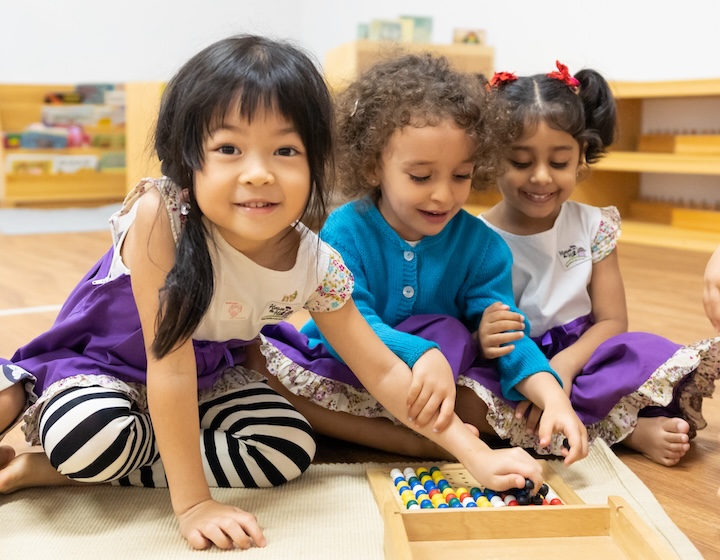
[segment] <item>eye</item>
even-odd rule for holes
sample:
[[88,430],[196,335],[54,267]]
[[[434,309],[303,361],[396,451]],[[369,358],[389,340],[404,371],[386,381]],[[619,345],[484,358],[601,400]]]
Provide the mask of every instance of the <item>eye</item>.
[[466,181],[471,179],[471,174],[463,174],[461,175],[454,175],[455,179],[461,181]]
[[275,154],[280,156],[289,157],[294,156],[299,154],[300,152],[294,148],[290,147],[283,147],[276,150]]
[[531,162],[521,162],[513,160],[510,160],[510,162],[511,166],[517,169],[527,169],[531,166]]
[[411,181],[420,183],[428,181],[430,179],[430,175],[421,177],[412,175],[413,174],[409,174]]
[[568,167],[569,163],[569,162],[565,161],[567,162],[552,162],[550,163],[551,167],[552,167],[556,169],[564,169]]
[[226,155],[236,155],[240,153],[240,152],[235,146],[229,145],[222,145],[216,150],[219,152]]

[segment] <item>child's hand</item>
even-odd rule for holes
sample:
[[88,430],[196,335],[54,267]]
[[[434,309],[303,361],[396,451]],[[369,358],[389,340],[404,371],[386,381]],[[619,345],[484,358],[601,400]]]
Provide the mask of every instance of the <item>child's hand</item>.
[[561,398],[549,399],[540,419],[538,430],[539,444],[545,446],[549,445],[553,434],[558,433],[564,434],[569,443],[569,449],[563,449],[562,453],[565,465],[569,465],[587,456],[589,446],[586,428],[573,409],[569,400],[563,393]]
[[409,421],[421,427],[425,426],[434,419],[433,431],[440,432],[446,429],[453,417],[455,404],[456,388],[455,380],[451,369],[445,357],[437,348],[433,348],[422,355],[415,363],[412,369],[412,379],[407,398],[408,414]]
[[539,489],[543,482],[542,466],[524,450],[517,447],[504,449],[490,450],[486,453],[475,453],[463,459],[463,464],[477,481],[488,488],[498,491],[502,491],[514,488],[525,488],[525,478],[533,480],[535,492]]
[[514,345],[510,343],[523,338],[525,325],[523,314],[509,311],[509,306],[500,302],[496,302],[485,308],[478,332],[478,342],[483,355],[486,359],[493,359],[508,354],[514,349]]
[[515,419],[520,420],[527,415],[526,422],[526,432],[531,435],[537,433],[539,422],[543,412],[541,408],[535,405],[530,400],[525,400],[518,403],[515,409]]
[[720,248],[718,248],[711,257],[706,268],[704,278],[704,285],[703,302],[705,311],[708,318],[716,331],[720,331]]
[[252,546],[264,547],[267,543],[255,516],[236,507],[220,503],[213,500],[206,500],[197,504],[187,511],[177,516],[182,535],[194,549],[205,549],[213,545],[223,549],[230,549],[235,548],[246,549]]

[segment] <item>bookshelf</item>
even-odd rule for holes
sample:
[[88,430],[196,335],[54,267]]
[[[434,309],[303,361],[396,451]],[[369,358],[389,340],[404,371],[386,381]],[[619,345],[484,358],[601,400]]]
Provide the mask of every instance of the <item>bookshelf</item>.
[[[6,148],[0,141],[0,206],[12,207],[75,206],[89,206],[121,201],[129,190],[142,176],[159,174],[159,164],[153,154],[149,140],[150,129],[154,124],[163,84],[158,82],[144,83],[124,84],[126,96],[125,125],[114,125],[105,132],[125,134],[125,147],[120,149],[88,147],[66,148]],[[0,132],[22,132],[28,125],[40,122],[45,96],[50,92],[72,92],[75,86],[66,84],[0,84]],[[85,169],[70,173],[46,172],[31,172],[14,170],[8,160],[25,158],[48,159],[58,156],[101,158],[109,152],[125,151],[125,168]]]

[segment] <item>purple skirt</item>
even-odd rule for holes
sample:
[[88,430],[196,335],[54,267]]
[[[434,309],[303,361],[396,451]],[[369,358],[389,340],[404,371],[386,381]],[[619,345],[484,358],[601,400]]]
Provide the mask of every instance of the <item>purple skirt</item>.
[[[127,383],[146,384],[147,361],[140,322],[132,292],[130,277],[126,275],[107,281],[113,254],[111,248],[86,275],[68,297],[52,327],[16,352],[9,361],[0,357],[0,390],[18,381],[25,381],[32,402],[51,385],[75,377],[109,377]],[[244,362],[246,341],[232,340],[227,342],[193,341],[198,371],[198,386],[199,390],[211,388],[226,369]]]
[[[571,400],[574,408],[589,431],[591,439],[602,437],[610,445],[624,438],[634,429],[638,416],[682,416],[690,422],[692,435],[706,424],[700,410],[702,398],[712,393],[714,381],[720,372],[720,338],[706,340],[687,348],[650,333],[633,332],[617,335],[599,346],[572,385]],[[362,385],[347,366],[333,357],[322,343],[309,347],[308,338],[287,322],[264,328],[262,350],[268,361],[268,369],[293,393],[304,396],[325,407],[364,416],[391,416],[363,389]],[[471,388],[488,406],[488,421],[498,434],[512,443],[544,453],[560,454],[562,439],[559,435],[548,448],[538,448],[535,437],[525,434],[524,425],[513,418],[515,403],[501,397],[498,373],[492,361],[478,356],[478,347],[468,329],[457,319],[441,315],[418,315],[397,324],[396,329],[436,342],[448,360],[458,385]],[[583,317],[565,326],[555,328],[535,340],[548,359],[574,343],[592,324],[589,317]]]

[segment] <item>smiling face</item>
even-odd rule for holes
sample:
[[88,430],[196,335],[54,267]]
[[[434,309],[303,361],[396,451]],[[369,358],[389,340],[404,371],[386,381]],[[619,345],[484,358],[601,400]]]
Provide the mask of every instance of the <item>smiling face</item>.
[[474,165],[472,159],[474,145],[465,131],[457,127],[453,122],[446,120],[436,126],[413,127],[408,126],[395,130],[384,149],[378,176],[381,192],[378,208],[389,225],[405,240],[414,241],[440,233],[445,226],[458,212],[469,196]]
[[571,195],[577,183],[577,175],[580,162],[580,147],[578,142],[568,133],[551,128],[544,122],[540,122],[537,126],[529,128],[512,145],[505,163],[505,169],[498,182],[498,186],[503,196],[503,201],[499,204],[502,220],[500,227],[514,233],[535,233],[551,229],[563,204]]
[[219,232],[228,243],[251,258],[259,253],[273,249],[275,243],[287,233],[290,227],[301,215],[307,203],[310,191],[310,170],[304,145],[293,124],[276,111],[259,108],[250,122],[235,111],[228,112],[223,122],[211,129],[203,144],[204,165],[195,174],[195,198],[205,217],[215,224]]

